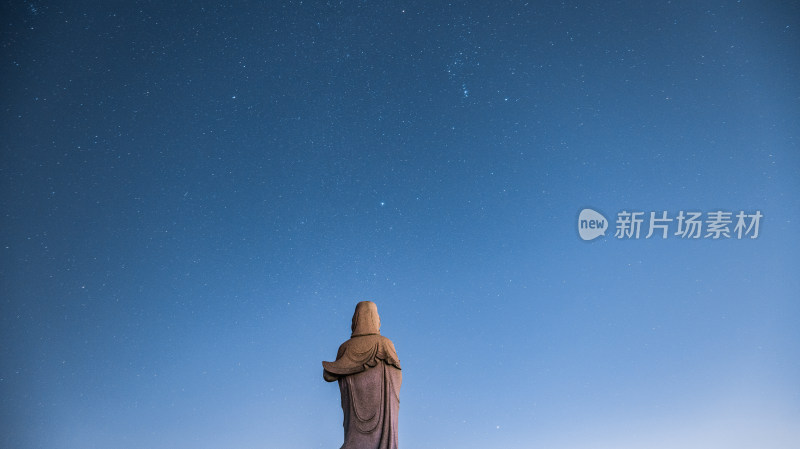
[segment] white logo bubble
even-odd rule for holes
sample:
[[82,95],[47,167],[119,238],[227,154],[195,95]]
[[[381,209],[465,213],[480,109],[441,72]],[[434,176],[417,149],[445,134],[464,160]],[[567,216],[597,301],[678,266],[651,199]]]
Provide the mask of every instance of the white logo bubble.
[[578,231],[581,238],[586,241],[592,240],[602,235],[604,236],[606,231],[608,228],[608,220],[603,215],[596,211],[587,208],[582,210],[579,215],[578,222]]

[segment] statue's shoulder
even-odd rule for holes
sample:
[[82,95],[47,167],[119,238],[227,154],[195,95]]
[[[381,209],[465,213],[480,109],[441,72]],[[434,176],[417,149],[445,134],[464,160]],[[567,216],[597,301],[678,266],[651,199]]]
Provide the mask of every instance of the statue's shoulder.
[[380,336],[380,337],[379,341],[381,346],[392,348],[393,351],[394,349],[394,344],[391,339],[387,338],[389,337]]
[[341,344],[339,348],[339,354],[342,354],[351,348],[361,353],[371,347],[386,348],[390,348],[393,353],[395,351],[395,347],[391,339],[388,338],[379,334],[371,334],[369,335],[365,335],[353,337]]
[[378,336],[380,337],[378,347],[378,358],[383,359],[387,363],[394,366],[400,370],[400,365],[399,358],[397,354],[396,349],[391,339],[383,336]]
[[394,348],[394,344],[391,339],[390,339],[387,337],[380,335],[379,335],[381,343],[391,346],[393,348]]
[[337,359],[341,357],[347,350],[351,345],[352,343],[352,338],[343,342],[339,347],[337,353]]

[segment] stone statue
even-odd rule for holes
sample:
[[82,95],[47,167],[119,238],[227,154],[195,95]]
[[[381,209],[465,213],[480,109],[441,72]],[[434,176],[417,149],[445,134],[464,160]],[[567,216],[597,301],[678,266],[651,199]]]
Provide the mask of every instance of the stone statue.
[[324,379],[329,382],[338,381],[344,418],[344,443],[340,449],[398,449],[398,427],[399,393],[402,381],[401,369],[394,345],[389,339],[380,335],[380,320],[375,302],[364,301],[357,304],[352,321],[352,337],[340,346],[334,362],[322,362]]

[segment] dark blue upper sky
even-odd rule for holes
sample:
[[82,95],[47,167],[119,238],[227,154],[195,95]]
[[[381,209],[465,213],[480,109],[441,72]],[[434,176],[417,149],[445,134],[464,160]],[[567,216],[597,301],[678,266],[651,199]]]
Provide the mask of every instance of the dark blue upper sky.
[[[160,2],[5,2],[2,6],[0,118],[2,122],[0,270],[0,446],[19,448],[279,448],[338,447],[342,431],[337,387],[322,381],[320,361],[334,359],[358,300],[374,300],[383,319],[382,333],[394,341],[404,369],[400,422],[400,444],[417,448],[751,448],[793,448],[800,439],[800,278],[800,152],[800,8],[795,2],[709,1],[635,2]],[[613,224],[621,211],[665,212],[674,220],[680,211],[762,213],[758,239],[681,239],[673,222],[669,238],[615,239]],[[611,223],[606,236],[587,243],[578,238],[577,216],[584,207],[600,211]]]

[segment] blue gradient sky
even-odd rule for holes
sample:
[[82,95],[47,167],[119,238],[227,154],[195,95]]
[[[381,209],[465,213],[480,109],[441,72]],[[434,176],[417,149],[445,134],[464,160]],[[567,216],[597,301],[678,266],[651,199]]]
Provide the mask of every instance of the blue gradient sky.
[[[796,448],[800,442],[800,194],[800,9],[796,3],[708,2],[381,2],[90,2],[4,2],[2,6],[2,234],[0,268],[0,446],[4,448],[334,448],[343,441],[338,388],[323,381],[320,361],[334,359],[358,300],[374,300],[382,317],[382,333],[394,341],[404,369],[399,433],[404,448]],[[588,206],[614,220],[618,211],[762,211],[758,239],[614,239],[612,234],[589,243],[578,239],[577,215]]]

